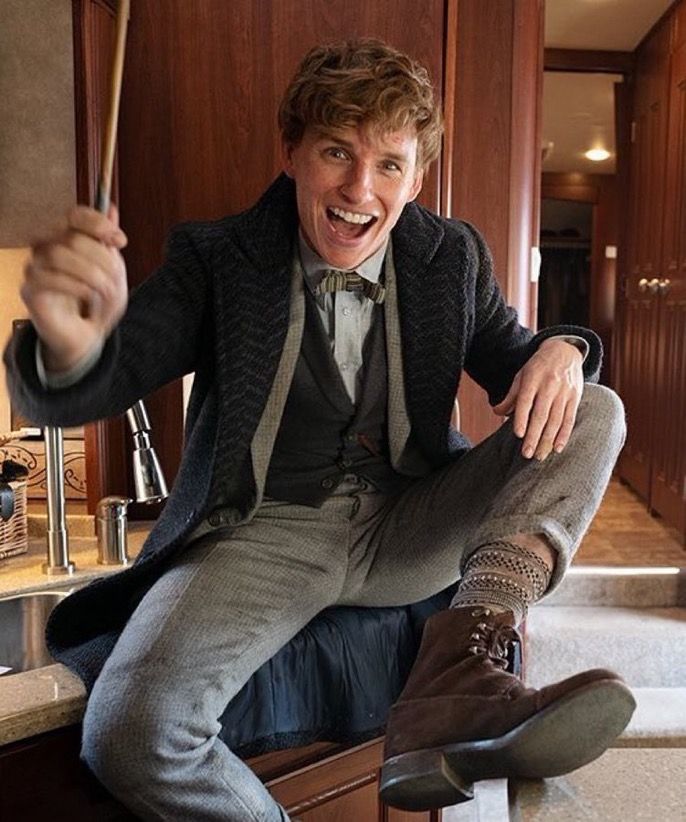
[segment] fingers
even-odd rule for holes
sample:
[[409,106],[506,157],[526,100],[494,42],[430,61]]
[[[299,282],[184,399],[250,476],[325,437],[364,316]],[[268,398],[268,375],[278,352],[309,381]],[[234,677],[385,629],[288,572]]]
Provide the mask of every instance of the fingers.
[[521,409],[519,402],[515,414],[515,433],[524,429],[524,439],[522,447],[522,455],[528,459],[538,455],[537,451],[543,433],[549,420],[554,398],[549,394],[540,392],[533,397],[529,394],[523,399]]
[[575,423],[579,404],[579,396],[576,399],[569,402],[566,407],[562,424],[555,439],[554,447],[555,453],[560,453],[568,443]]
[[583,389],[583,379],[582,358],[578,350],[565,341],[552,338],[545,341],[517,374],[505,399],[493,409],[497,413],[513,416],[513,430],[516,436],[523,439],[522,454],[527,459],[534,457],[542,461],[554,450],[558,453],[564,449],[571,435]]
[[[553,450],[557,453],[561,452],[568,442],[574,425],[581,393],[568,386],[555,390],[539,390],[532,401],[529,395],[521,391],[515,418],[515,435],[523,437],[522,454],[527,459],[534,457],[538,460],[545,460]],[[521,414],[518,419],[521,403]]]
[[72,276],[53,269],[36,268],[29,263],[25,270],[25,281],[20,290],[20,295],[30,312],[34,307],[34,296],[46,292],[53,292],[65,295],[84,302],[88,302],[92,299],[93,290],[87,283]]
[[565,410],[568,404],[567,399],[560,397],[556,397],[549,406],[544,424],[536,443],[535,441],[536,431],[531,432],[531,440],[527,432],[527,440],[525,443],[525,448],[527,452],[533,448],[533,455],[536,459],[541,461],[547,458],[553,449],[557,437],[565,417]]
[[110,203],[107,216],[112,223],[119,227],[119,214],[117,206],[113,203]]
[[126,237],[118,226],[118,212],[113,206],[107,216],[89,208],[77,206],[69,212],[51,239],[33,244],[31,256],[24,267],[24,280],[20,293],[30,317],[54,364],[67,366],[77,361],[88,347],[92,348],[93,341],[103,339],[123,314],[127,300],[126,268],[120,251],[126,244]]
[[119,228],[119,218],[116,206],[111,206],[107,216],[89,207],[77,205],[68,212],[67,219],[69,229],[82,233],[106,245],[115,247],[120,249],[126,246],[127,240],[125,233]]
[[42,292],[59,293],[78,300],[84,303],[84,310],[90,314],[96,305],[119,305],[126,288],[125,264],[119,250],[126,245],[126,237],[118,226],[118,213],[115,206],[111,207],[108,216],[83,206],[75,206],[68,213],[51,239],[35,243],[32,249],[32,255],[25,268],[25,286],[22,290],[22,297],[30,312],[42,303],[38,297]]
[[[51,278],[53,287],[57,290],[61,290],[55,274],[59,272],[72,278],[107,299],[116,292],[121,272],[121,264],[116,253],[114,254],[101,243],[84,234],[72,231],[64,239],[63,243],[41,244],[34,246],[32,257],[26,269],[26,278],[34,287],[40,284],[47,288],[52,287],[46,280],[46,274]],[[59,283],[64,283],[64,277],[59,277]]]

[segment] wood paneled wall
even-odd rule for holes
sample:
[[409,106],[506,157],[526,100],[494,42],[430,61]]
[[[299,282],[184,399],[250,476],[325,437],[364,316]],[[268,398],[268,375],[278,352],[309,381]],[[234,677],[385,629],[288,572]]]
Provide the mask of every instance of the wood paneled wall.
[[[365,3],[342,0],[300,0],[296,3],[237,0],[230,2],[167,2],[162,6],[153,0],[138,0],[132,6],[120,134],[120,160],[122,175],[136,174],[136,185],[122,189],[122,213],[133,236],[129,254],[135,277],[144,277],[159,259],[159,243],[172,223],[190,219],[214,219],[250,207],[282,168],[276,114],[283,91],[305,51],[319,43],[364,35],[379,37],[424,62],[441,94],[443,71],[443,0],[426,0],[417,16],[415,2]],[[439,202],[438,171],[434,165],[428,176],[420,201],[436,210]]]
[[[457,12],[456,50],[457,60],[454,102],[447,99],[446,106],[455,106],[452,142],[446,148],[452,155],[451,189],[448,215],[473,222],[484,235],[492,251],[495,269],[507,300],[518,309],[523,325],[535,325],[530,285],[531,247],[538,245],[539,211],[541,85],[543,49],[542,39],[543,29],[542,3],[537,1],[485,3],[480,0],[460,0]],[[462,427],[475,442],[496,430],[502,420],[492,413],[482,390],[466,377],[459,393]]]

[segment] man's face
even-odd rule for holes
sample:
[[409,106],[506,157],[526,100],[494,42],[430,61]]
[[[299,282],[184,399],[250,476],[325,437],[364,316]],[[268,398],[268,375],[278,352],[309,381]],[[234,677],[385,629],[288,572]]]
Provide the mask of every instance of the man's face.
[[296,183],[297,205],[301,228],[309,245],[333,268],[353,269],[381,247],[398,219],[405,204],[416,197],[421,188],[423,173],[417,170],[417,138],[414,130],[408,129],[382,135],[364,125],[324,134],[311,128],[307,129],[298,146],[284,146],[284,169]]

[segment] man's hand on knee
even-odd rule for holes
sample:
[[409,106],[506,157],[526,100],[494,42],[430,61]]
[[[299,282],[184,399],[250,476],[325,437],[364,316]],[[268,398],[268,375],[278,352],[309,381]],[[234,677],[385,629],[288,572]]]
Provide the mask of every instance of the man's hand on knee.
[[493,410],[496,414],[513,417],[514,434],[523,439],[522,454],[525,458],[545,459],[554,449],[558,454],[565,448],[572,431],[583,390],[583,357],[578,349],[564,340],[551,338],[543,342],[535,353],[517,374],[507,395]]

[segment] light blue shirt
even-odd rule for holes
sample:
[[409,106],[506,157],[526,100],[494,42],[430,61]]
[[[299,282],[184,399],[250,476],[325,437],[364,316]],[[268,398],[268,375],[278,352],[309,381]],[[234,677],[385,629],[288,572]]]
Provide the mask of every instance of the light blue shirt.
[[[299,253],[307,287],[315,297],[324,328],[329,338],[333,356],[348,394],[354,404],[359,398],[364,374],[362,352],[365,340],[372,324],[374,309],[383,310],[360,292],[341,291],[316,295],[316,289],[325,272],[332,267],[309,246],[300,231],[299,236]],[[388,243],[388,238],[380,249],[354,269],[361,276],[373,282],[380,281]]]

